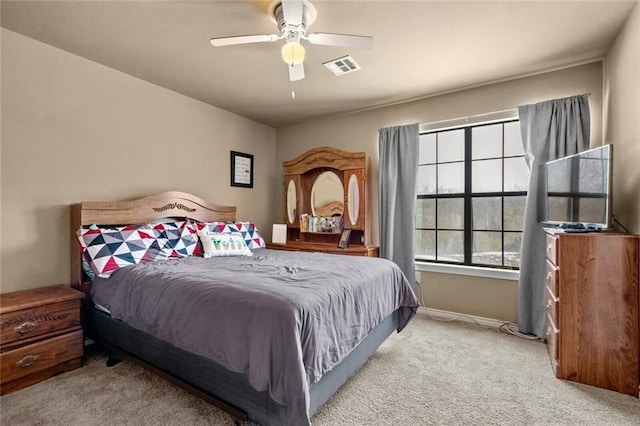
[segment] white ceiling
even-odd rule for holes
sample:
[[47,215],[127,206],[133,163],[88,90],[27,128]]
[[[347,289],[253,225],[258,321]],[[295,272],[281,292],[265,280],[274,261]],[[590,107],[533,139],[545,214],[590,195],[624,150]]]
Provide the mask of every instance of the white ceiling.
[[[215,48],[208,43],[211,37],[234,35],[278,33],[267,12],[270,1],[106,1],[44,1],[3,1],[1,13],[3,27],[164,87],[274,127],[285,125],[324,115],[364,109],[592,60],[604,55],[637,1],[399,1],[312,1],[319,15],[309,31],[372,35],[375,39],[371,51],[306,44],[305,79],[295,83],[296,100],[292,99],[287,69],[280,57],[281,42],[241,45]],[[336,78],[321,63],[350,53],[363,69]]]

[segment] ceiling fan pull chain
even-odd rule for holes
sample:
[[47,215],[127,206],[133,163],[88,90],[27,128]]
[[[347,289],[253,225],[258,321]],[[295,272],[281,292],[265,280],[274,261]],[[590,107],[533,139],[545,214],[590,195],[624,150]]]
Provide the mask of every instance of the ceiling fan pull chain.
[[[291,82],[291,96],[294,101],[295,99],[295,95],[294,82]],[[293,66],[292,64],[291,66]]]

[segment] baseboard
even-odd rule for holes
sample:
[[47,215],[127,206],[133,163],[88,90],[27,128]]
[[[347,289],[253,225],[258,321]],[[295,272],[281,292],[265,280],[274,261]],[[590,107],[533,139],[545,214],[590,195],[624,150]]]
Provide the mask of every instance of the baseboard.
[[427,315],[435,319],[446,320],[454,320],[473,323],[486,327],[497,329],[506,323],[506,321],[471,315],[448,311],[425,307],[418,307],[418,314]]

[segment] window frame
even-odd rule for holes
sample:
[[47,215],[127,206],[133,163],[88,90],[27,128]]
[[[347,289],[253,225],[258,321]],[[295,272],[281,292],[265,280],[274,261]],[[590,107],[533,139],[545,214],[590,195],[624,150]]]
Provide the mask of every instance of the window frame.
[[[500,157],[488,157],[474,160],[472,148],[473,141],[472,134],[474,128],[491,125],[518,122],[517,110],[509,110],[483,116],[495,115],[493,119],[470,122],[468,117],[463,119],[447,120],[451,122],[460,121],[447,126],[439,126],[435,123],[420,126],[420,135],[438,133],[462,129],[464,133],[464,193],[443,193],[425,194],[416,194],[416,200],[425,199],[434,199],[436,204],[435,224],[433,228],[420,228],[414,223],[414,231],[426,230],[436,232],[435,251],[435,259],[426,259],[415,255],[415,260],[418,270],[441,272],[450,271],[455,274],[487,276],[505,279],[516,279],[519,274],[519,266],[504,265],[505,261],[505,237],[509,234],[523,234],[523,229],[517,231],[505,229],[505,200],[511,197],[526,197],[529,190],[521,191],[505,191],[505,160],[512,158],[526,158],[526,153],[505,156],[504,131],[503,127],[502,151]],[[437,232],[451,230],[438,227],[438,220],[437,207],[438,199],[461,198],[463,202],[464,213],[463,218],[463,254],[464,260],[461,262],[438,260],[438,247]],[[482,192],[473,193],[472,180],[473,162],[478,160],[501,160],[502,173],[501,182],[502,191]],[[496,265],[473,262],[473,232],[500,232],[501,244],[501,265]],[[489,197],[500,198],[501,212],[501,229],[473,229],[473,199]],[[427,164],[440,165],[450,161],[437,162],[438,158],[436,154],[436,162]],[[439,184],[436,177],[436,189]],[[460,231],[459,228],[452,231]],[[436,144],[436,153],[438,148]]]

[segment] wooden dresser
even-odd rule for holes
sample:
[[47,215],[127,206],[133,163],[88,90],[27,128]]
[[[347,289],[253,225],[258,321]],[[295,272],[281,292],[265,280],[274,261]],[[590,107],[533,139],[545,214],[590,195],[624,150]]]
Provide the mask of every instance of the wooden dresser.
[[612,390],[638,397],[640,376],[639,361],[639,240],[637,236],[603,233],[555,233],[549,229],[546,236],[547,348],[556,377]]
[[[319,147],[308,150],[292,160],[283,162],[284,184],[284,222],[287,227],[286,244],[268,244],[267,248],[280,250],[320,252],[360,256],[378,257],[378,247],[365,245],[367,239],[367,219],[366,192],[367,159],[365,152],[349,152],[330,147]],[[338,247],[338,242],[346,242],[347,247],[343,248]],[[342,235],[342,230],[347,230],[348,234]]]
[[357,256],[379,257],[379,248],[376,246],[352,245],[345,248],[339,248],[336,244],[322,243],[314,243],[298,241],[292,241],[285,244],[266,243],[266,248],[270,249],[292,251],[319,252]]
[[4,294],[0,295],[0,394],[5,394],[39,382],[59,373],[72,370],[81,366],[81,359],[83,355],[83,334],[80,322],[80,304],[84,294],[65,285],[59,285]]

